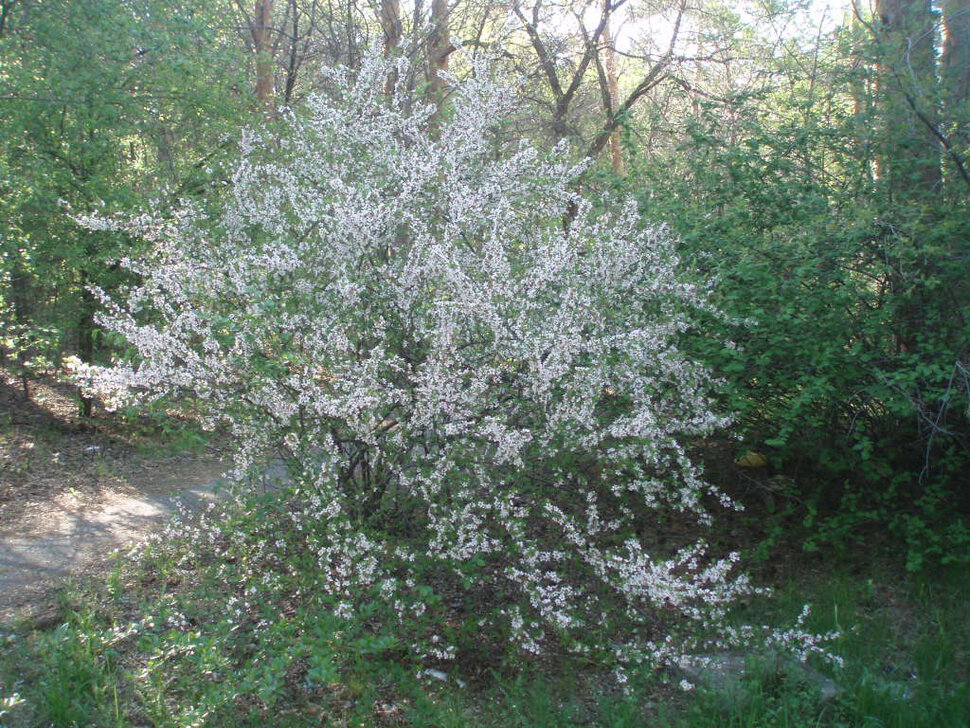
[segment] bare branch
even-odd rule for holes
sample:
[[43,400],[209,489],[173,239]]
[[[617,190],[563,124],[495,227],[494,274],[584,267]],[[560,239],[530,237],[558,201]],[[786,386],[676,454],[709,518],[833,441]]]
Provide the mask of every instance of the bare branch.
[[513,11],[523,25],[539,60],[540,65],[557,100],[563,97],[563,90],[554,64],[537,30],[539,3],[533,7],[533,23],[526,18],[517,2],[513,7]]

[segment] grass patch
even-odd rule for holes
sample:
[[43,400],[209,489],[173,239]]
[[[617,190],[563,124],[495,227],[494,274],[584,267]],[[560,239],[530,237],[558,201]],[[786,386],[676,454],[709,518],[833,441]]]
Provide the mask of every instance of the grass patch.
[[809,631],[839,630],[843,635],[832,648],[844,659],[844,667],[818,666],[839,688],[833,699],[822,699],[817,685],[796,670],[777,669],[754,660],[735,693],[728,696],[699,687],[695,694],[676,707],[662,711],[661,725],[679,728],[766,726],[771,728],[813,726],[883,728],[928,728],[965,726],[970,715],[970,684],[968,680],[967,647],[970,643],[970,624],[965,617],[968,569],[959,566],[916,575],[906,575],[902,564],[852,572],[847,563],[826,578],[796,574],[780,592],[774,605],[763,613],[783,623],[782,616],[796,612],[807,601],[814,605],[807,623]]
[[49,631],[36,630],[5,635],[3,656],[0,660],[0,701],[8,702],[15,694],[19,699],[0,718],[12,725],[71,727],[76,726],[130,726],[123,707],[123,672],[119,666],[119,654],[113,647],[110,630],[98,625],[92,612],[67,610],[55,628]]

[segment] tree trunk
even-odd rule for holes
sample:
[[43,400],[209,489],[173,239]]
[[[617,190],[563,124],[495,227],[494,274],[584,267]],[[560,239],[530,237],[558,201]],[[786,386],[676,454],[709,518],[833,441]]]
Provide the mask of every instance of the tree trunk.
[[[609,15],[611,11],[610,0],[603,0],[604,25],[602,34],[605,72],[607,85],[608,106],[605,110],[609,118],[613,117],[620,105],[616,66],[616,54],[613,45],[613,39]],[[610,153],[614,174],[623,175],[624,169],[621,146],[621,130],[618,128],[610,134],[609,141]]]
[[21,386],[22,393],[25,400],[30,400],[30,389],[28,372],[29,356],[29,327],[30,315],[28,302],[31,298],[29,292],[29,283],[27,273],[22,269],[17,259],[10,275],[10,287],[12,294],[11,318],[15,335],[16,374]]
[[[78,356],[82,362],[89,364],[93,363],[95,351],[95,331],[94,314],[97,308],[97,301],[84,284],[82,288],[80,312],[78,322]],[[79,388],[78,393],[81,417],[90,418],[93,411],[93,399],[85,395]]]
[[402,37],[402,28],[400,6],[400,0],[380,0],[380,21],[383,34],[384,52],[385,57],[389,57],[400,42]]
[[272,0],[255,0],[252,34],[254,44],[256,76],[256,97],[261,107],[271,111],[275,94],[275,88],[272,50],[269,33],[271,25]]
[[[942,190],[942,147],[939,134],[940,122],[939,108],[940,88],[937,73],[937,40],[935,19],[929,0],[877,0],[879,60],[879,93],[876,110],[884,123],[877,146],[877,166],[888,196],[888,210],[921,209],[933,214]],[[894,262],[890,283],[893,294],[893,326],[897,352],[920,353],[920,340],[933,314],[933,296],[925,283],[939,272],[932,269],[937,258],[925,251],[925,239],[918,233],[912,236],[908,253],[913,259],[907,263]]]
[[291,105],[301,62],[299,46],[300,38],[300,11],[295,0],[290,0],[289,7],[290,39],[283,96],[283,102],[287,107]]
[[941,62],[941,72],[944,88],[944,106],[952,141],[960,154],[966,154],[970,149],[970,0],[943,0],[942,4],[944,31],[944,41]]
[[880,174],[887,179],[891,196],[936,195],[942,179],[940,142],[933,132],[936,121],[935,101],[938,97],[936,70],[935,21],[929,0],[877,0],[879,31],[882,96],[881,100],[885,123]]
[[[390,58],[399,45],[403,34],[400,11],[400,0],[380,0],[380,19],[383,35],[383,49],[385,58]],[[385,94],[389,102],[392,100],[397,79],[397,73],[389,73],[385,86]]]
[[431,31],[428,41],[428,53],[429,95],[433,102],[439,104],[443,101],[445,93],[445,81],[438,72],[447,72],[451,47],[449,24],[449,9],[447,0],[432,0],[431,7]]

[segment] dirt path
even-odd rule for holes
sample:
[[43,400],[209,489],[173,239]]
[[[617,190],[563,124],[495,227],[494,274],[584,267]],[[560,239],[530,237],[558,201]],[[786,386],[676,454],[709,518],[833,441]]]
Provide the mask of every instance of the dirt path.
[[73,575],[102,572],[109,563],[111,552],[136,543],[157,528],[174,513],[180,500],[193,509],[198,509],[215,498],[215,486],[226,465],[211,457],[201,457],[197,460],[172,459],[164,470],[141,488],[102,489],[93,495],[69,491],[21,510],[15,523],[5,518],[0,524],[0,621],[11,619],[35,606],[51,588]]
[[29,399],[6,373],[0,370],[0,623],[44,606],[44,594],[74,574],[103,573],[110,563],[109,553],[137,542],[156,529],[175,511],[178,498],[198,507],[213,497],[214,485],[227,466],[211,453],[187,453],[185,441],[170,437],[148,423],[132,422],[99,410],[92,419],[80,420],[73,387],[52,377],[31,381]]

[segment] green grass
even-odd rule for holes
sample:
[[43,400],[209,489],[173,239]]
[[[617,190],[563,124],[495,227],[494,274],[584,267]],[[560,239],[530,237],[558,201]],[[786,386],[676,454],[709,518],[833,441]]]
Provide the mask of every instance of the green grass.
[[72,612],[51,632],[36,631],[8,639],[0,665],[0,702],[16,693],[23,699],[3,720],[11,720],[11,725],[28,725],[65,727],[78,726],[129,726],[123,712],[119,692],[121,684],[118,656],[105,638],[105,631],[95,626],[88,613]]
[[968,682],[966,649],[970,644],[970,620],[966,619],[967,575],[966,568],[943,569],[896,583],[899,572],[884,570],[853,576],[843,569],[822,580],[793,581],[780,593],[772,612],[793,615],[806,600],[815,606],[807,624],[810,631],[840,630],[842,635],[833,648],[844,660],[844,667],[819,666],[840,688],[837,698],[822,701],[818,689],[795,673],[759,668],[756,664],[742,682],[740,691],[729,700],[701,689],[685,706],[667,712],[660,724],[679,728],[782,727],[817,726],[875,728],[959,728],[970,724],[970,686]]

